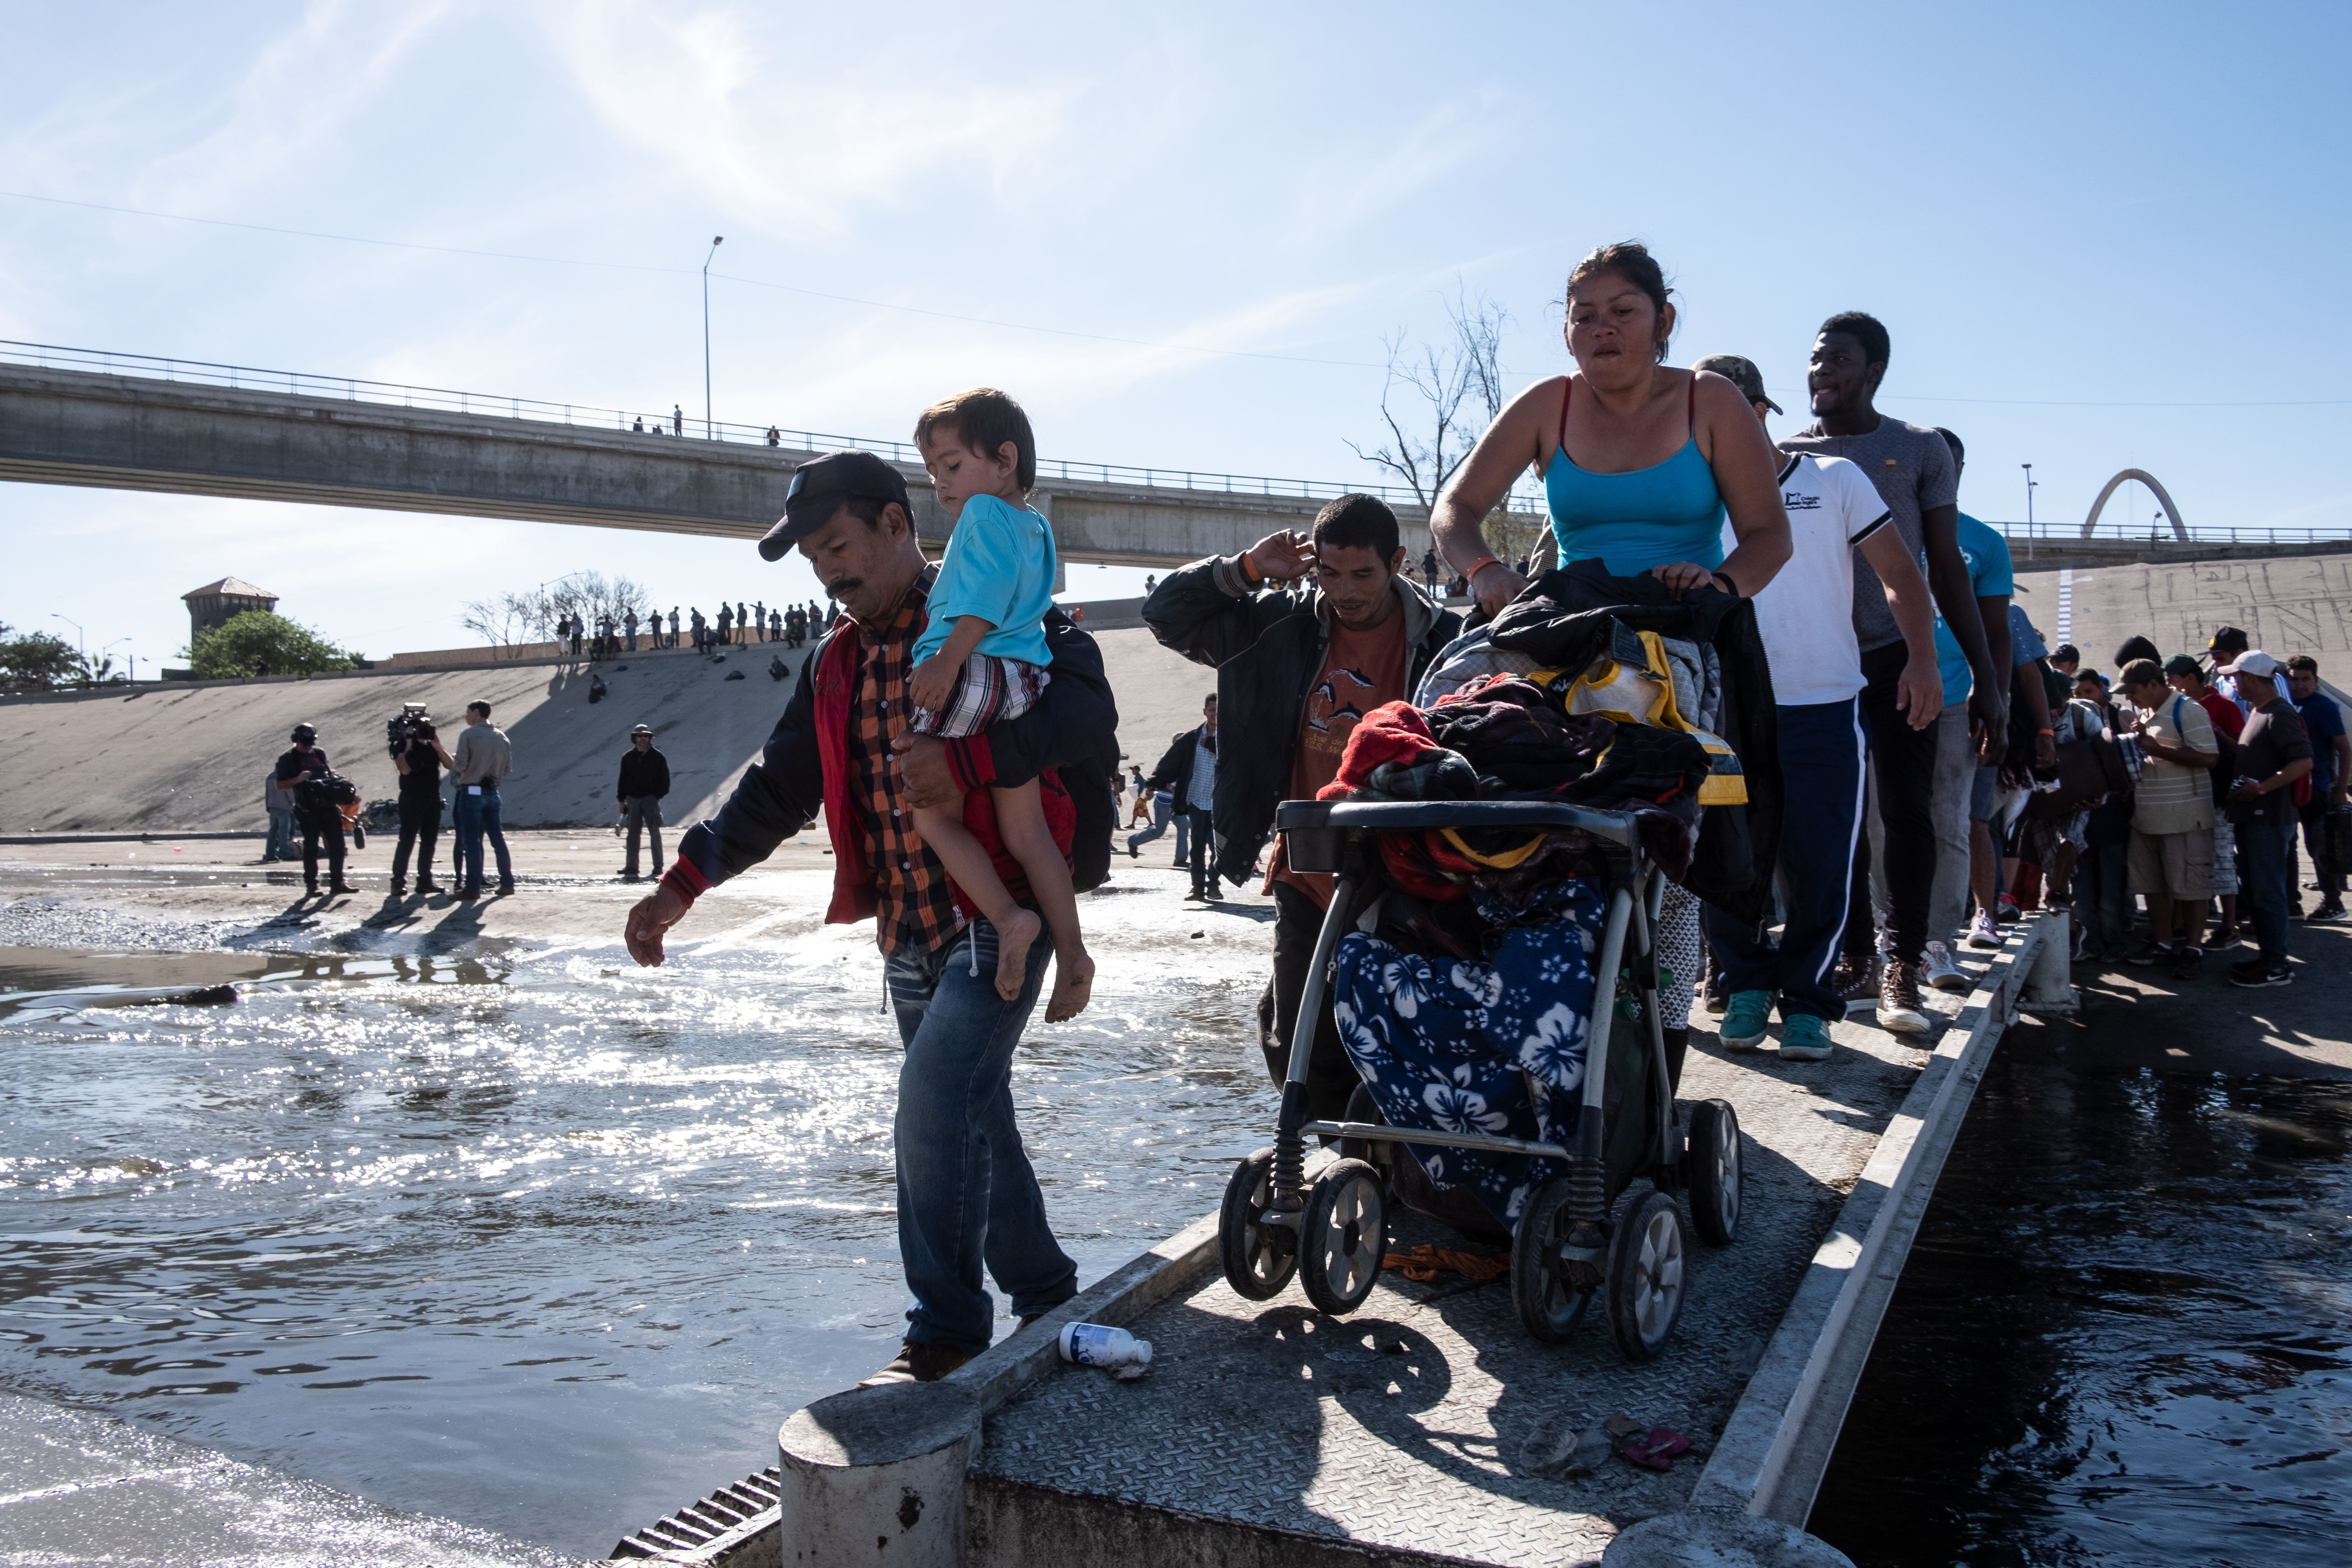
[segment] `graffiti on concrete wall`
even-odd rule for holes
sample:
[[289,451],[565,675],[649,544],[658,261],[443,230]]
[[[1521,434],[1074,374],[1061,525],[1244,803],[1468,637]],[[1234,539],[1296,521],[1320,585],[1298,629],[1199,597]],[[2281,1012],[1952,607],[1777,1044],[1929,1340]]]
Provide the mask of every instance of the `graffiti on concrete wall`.
[[[2284,658],[2298,653],[2352,655],[2352,554],[2161,565],[2104,566],[2073,571],[2071,602],[2073,637],[2095,662],[2134,634],[2147,636],[2165,653],[2202,651],[2214,629],[2224,625],[2245,628],[2254,645]],[[2039,628],[2053,631],[2061,595],[2057,572],[2018,573],[2021,603]]]

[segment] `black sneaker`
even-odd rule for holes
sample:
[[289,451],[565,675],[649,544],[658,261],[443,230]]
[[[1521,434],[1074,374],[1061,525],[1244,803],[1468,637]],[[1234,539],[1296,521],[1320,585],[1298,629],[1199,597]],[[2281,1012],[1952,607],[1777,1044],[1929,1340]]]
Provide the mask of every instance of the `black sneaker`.
[[2325,901],[2305,917],[2306,923],[2337,923],[2347,920],[2347,910],[2340,901]]
[[1875,1008],[1878,1001],[1881,963],[1874,952],[1858,956],[1850,954],[1841,957],[1830,980],[1848,1012],[1865,1006]]
[[2171,962],[2174,957],[2174,951],[2170,946],[2151,940],[2126,955],[2126,963],[2135,966],[2148,967]]
[[2258,957],[2231,966],[2229,976],[2231,985],[2244,988],[2255,988],[2289,985],[2292,982],[2292,975],[2288,966],[2283,963],[2273,967]]
[[2177,947],[2169,973],[2177,979],[2186,981],[2193,978],[2201,965],[2204,954],[2201,949],[2191,946]]

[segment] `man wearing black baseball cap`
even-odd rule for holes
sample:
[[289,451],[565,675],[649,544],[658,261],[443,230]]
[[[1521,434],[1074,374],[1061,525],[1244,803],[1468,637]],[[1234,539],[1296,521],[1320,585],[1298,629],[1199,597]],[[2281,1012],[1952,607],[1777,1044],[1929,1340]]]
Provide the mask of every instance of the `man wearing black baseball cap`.
[[758,546],[768,561],[796,548],[845,613],[803,663],[784,715],[717,817],[691,826],[656,891],[630,910],[625,940],[640,964],[662,963],[664,935],[706,890],[761,862],[824,811],[836,870],[827,922],[876,921],[891,1005],[905,1046],[895,1125],[899,1245],[914,1303],[900,1355],[868,1384],[938,1380],[989,1345],[995,1309],[982,1279],[983,1264],[1025,1324],[1076,1294],[1076,1266],[1056,1243],[1015,1121],[1009,1068],[1054,949],[1048,937],[1032,945],[1020,998],[1006,1004],[995,992],[995,930],[973,912],[913,829],[914,810],[956,805],[1019,901],[1034,908],[1017,864],[995,835],[989,787],[1040,780],[1048,826],[1073,863],[1073,886],[1084,891],[1103,880],[1108,863],[1117,714],[1097,646],[1057,610],[1045,617],[1052,681],[1024,713],[964,741],[908,735],[907,683],[935,574],[918,544],[905,477],[869,451],[818,457],[794,473],[782,516]]

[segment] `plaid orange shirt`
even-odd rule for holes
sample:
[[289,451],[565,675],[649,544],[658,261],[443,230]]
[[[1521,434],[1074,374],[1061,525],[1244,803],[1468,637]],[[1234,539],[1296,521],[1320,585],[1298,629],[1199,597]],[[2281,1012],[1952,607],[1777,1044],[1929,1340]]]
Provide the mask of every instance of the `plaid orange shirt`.
[[908,590],[893,617],[878,629],[857,624],[858,662],[847,751],[854,793],[866,834],[877,895],[877,942],[882,953],[933,951],[960,934],[963,924],[946,870],[915,833],[913,808],[901,801],[903,780],[889,750],[891,740],[905,731],[914,708],[905,693],[915,644],[927,622],[927,598],[938,569],[929,566]]

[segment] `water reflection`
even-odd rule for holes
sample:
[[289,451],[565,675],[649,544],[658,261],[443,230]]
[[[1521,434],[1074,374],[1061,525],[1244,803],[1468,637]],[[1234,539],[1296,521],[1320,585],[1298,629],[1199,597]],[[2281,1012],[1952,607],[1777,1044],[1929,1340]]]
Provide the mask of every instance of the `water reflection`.
[[[740,950],[649,973],[582,957],[229,953],[97,955],[0,952],[0,1048],[10,1108],[0,1161],[0,1380],[82,1403],[112,1405],[179,1435],[394,1504],[457,1517],[585,1555],[723,1478],[767,1463],[779,1415],[887,1360],[906,1306],[896,1256],[889,1125],[899,1058],[871,949],[829,934],[782,952]],[[1265,1102],[1244,986],[1184,980],[1185,1016],[1170,1020],[1178,985],[1140,954],[1113,989],[1122,1007],[1024,1048],[1014,1081],[1034,1159],[1066,1244],[1092,1278],[1212,1207],[1233,1158],[1263,1139]],[[231,978],[244,994],[233,1007],[179,1006],[155,998]]]
[[2352,1084],[2081,1068],[2030,1027],[2003,1044],[1955,1148],[1876,1345],[1811,1524],[1863,1564],[2147,1563],[2337,1564],[2352,1530],[2352,1288],[2344,1261],[2352,1222]]

